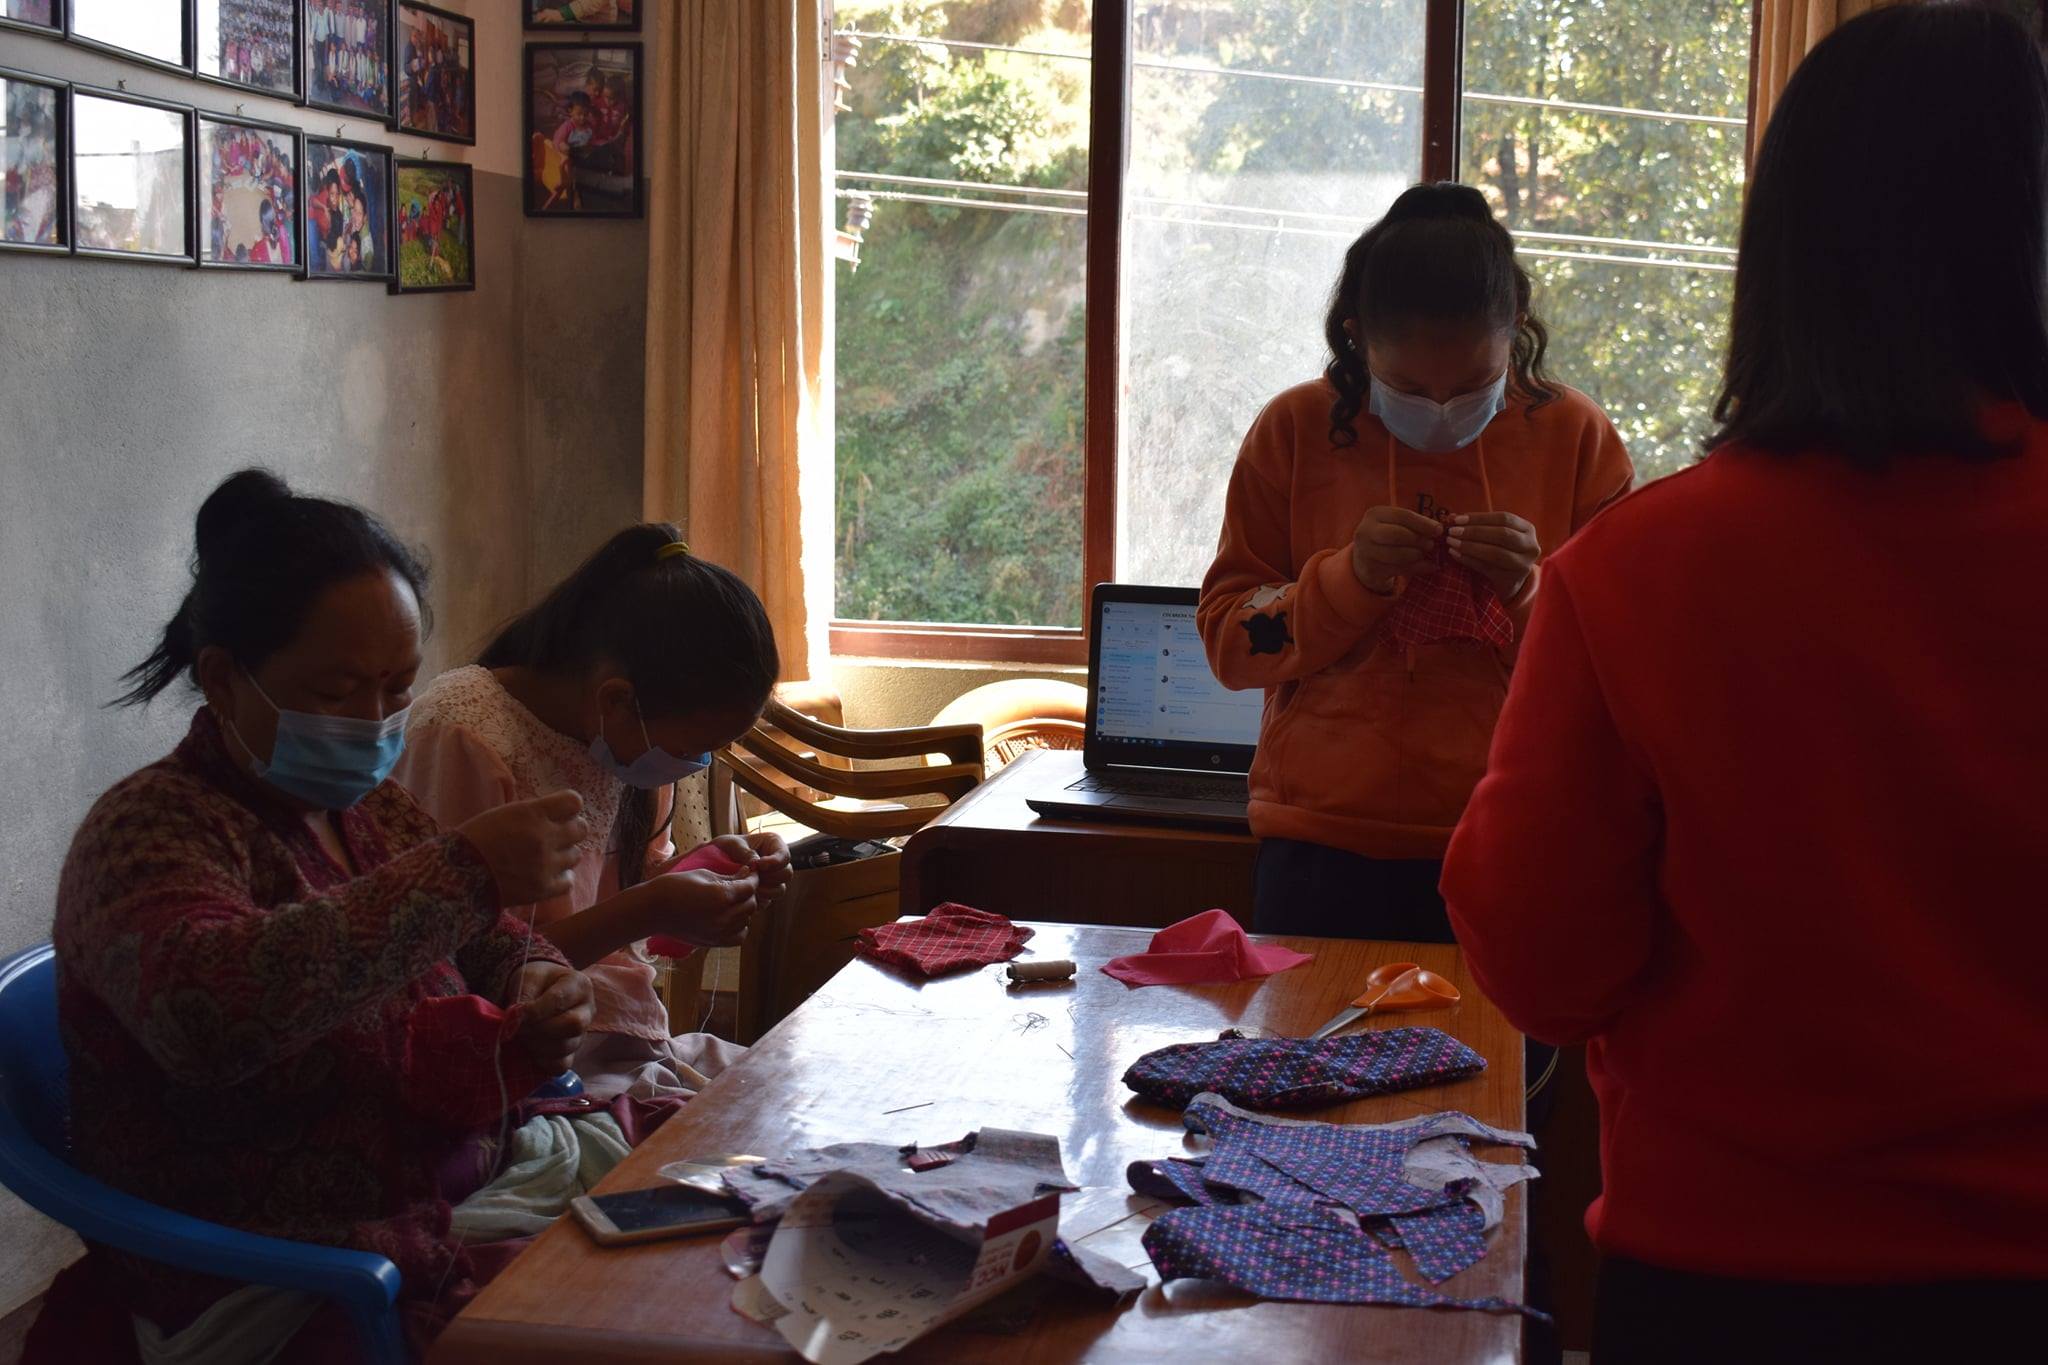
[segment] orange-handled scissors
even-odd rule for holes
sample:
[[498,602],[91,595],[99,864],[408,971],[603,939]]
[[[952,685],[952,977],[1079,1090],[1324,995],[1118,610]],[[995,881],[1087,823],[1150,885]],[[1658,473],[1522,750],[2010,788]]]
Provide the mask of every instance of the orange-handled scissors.
[[1381,965],[1368,975],[1366,991],[1312,1034],[1311,1039],[1323,1039],[1376,1011],[1407,1011],[1448,1007],[1459,1002],[1462,995],[1453,984],[1439,975],[1410,962],[1395,962]]

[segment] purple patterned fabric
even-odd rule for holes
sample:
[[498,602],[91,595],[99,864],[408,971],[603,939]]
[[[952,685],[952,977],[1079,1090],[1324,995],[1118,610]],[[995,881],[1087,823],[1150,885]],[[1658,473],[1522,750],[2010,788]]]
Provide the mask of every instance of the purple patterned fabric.
[[1477,1263],[1486,1254],[1485,1215],[1478,1205],[1462,1197],[1456,1202],[1413,1214],[1395,1216],[1387,1220],[1402,1246],[1411,1254],[1419,1271],[1433,1283],[1441,1283]]
[[1242,1105],[1265,1109],[1308,1107],[1467,1078],[1485,1069],[1485,1059],[1464,1044],[1434,1027],[1405,1027],[1324,1039],[1231,1039],[1174,1045],[1143,1055],[1125,1072],[1123,1082],[1146,1099],[1181,1107],[1199,1093],[1214,1092]]
[[1238,1207],[1215,1206],[1174,1209],[1158,1217],[1143,1235],[1143,1244],[1164,1281],[1191,1278],[1219,1280],[1261,1298],[1301,1302],[1366,1303],[1528,1312],[1526,1307],[1501,1298],[1454,1299],[1408,1281],[1383,1247],[1339,1210],[1324,1206],[1287,1202],[1266,1202]]
[[1469,1193],[1484,1180],[1439,1178],[1442,1162],[1425,1162],[1409,1173],[1410,1150],[1423,1141],[1467,1143],[1471,1136],[1528,1139],[1486,1128],[1463,1115],[1444,1113],[1382,1128],[1259,1118],[1203,1094],[1182,1115],[1185,1128],[1212,1140],[1208,1157],[1133,1163],[1128,1176],[1134,1188],[1153,1197],[1178,1198],[1196,1205],[1162,1214],[1144,1240],[1163,1278],[1212,1277],[1264,1298],[1534,1311],[1501,1299],[1473,1301],[1446,1298],[1409,1281],[1387,1252],[1404,1247],[1430,1282],[1441,1283],[1484,1258],[1488,1215]]

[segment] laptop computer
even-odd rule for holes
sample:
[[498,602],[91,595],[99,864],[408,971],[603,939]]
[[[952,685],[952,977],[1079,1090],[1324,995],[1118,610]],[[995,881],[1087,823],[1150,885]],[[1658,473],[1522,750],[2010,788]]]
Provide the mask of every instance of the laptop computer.
[[1197,589],[1102,583],[1092,592],[1089,675],[1083,777],[1068,784],[1027,798],[1029,807],[1042,816],[1093,821],[1109,819],[1247,829],[1248,775],[1263,715],[1263,690],[1231,692],[1214,679],[1196,624]]

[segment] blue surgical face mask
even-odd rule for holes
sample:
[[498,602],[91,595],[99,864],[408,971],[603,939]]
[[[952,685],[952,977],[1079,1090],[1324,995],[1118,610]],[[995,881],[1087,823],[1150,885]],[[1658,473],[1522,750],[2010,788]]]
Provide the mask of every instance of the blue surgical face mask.
[[[602,721],[589,749],[590,757],[604,770],[631,787],[643,790],[654,790],[669,786],[708,768],[713,760],[709,753],[681,759],[653,744],[645,726],[644,715],[639,720],[646,748],[643,753],[630,763],[620,762],[603,734]],[[635,700],[636,715],[639,708]]]
[[1370,384],[1370,410],[1400,442],[1418,451],[1447,452],[1468,446],[1504,407],[1507,376],[1506,371],[1484,389],[1454,397],[1442,405],[1422,396],[1396,391],[1375,377]]
[[267,763],[258,760],[229,722],[228,728],[249,757],[253,774],[283,793],[320,809],[341,810],[353,806],[390,776],[404,747],[408,706],[378,721],[287,710],[278,706],[245,671],[251,686],[278,715],[273,750]]

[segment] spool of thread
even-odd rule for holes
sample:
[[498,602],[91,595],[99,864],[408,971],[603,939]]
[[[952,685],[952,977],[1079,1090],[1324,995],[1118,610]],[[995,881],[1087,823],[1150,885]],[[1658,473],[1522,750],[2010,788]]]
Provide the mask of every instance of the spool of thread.
[[1076,971],[1076,964],[1070,960],[1061,959],[1026,962],[1011,962],[1007,969],[1010,980],[1014,983],[1057,981],[1073,978]]

